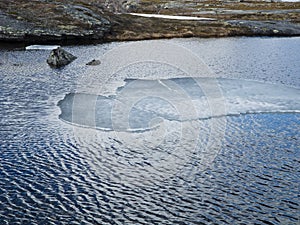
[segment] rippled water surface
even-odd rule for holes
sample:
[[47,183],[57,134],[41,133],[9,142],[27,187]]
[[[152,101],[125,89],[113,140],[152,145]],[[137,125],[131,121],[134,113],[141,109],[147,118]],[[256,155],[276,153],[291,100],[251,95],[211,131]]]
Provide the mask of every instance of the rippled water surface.
[[[164,42],[198,57],[204,69],[210,68],[199,77],[195,74],[187,74],[183,68],[191,68],[195,65],[181,59],[179,64],[172,65],[156,61],[134,63],[113,72],[109,77],[104,77],[108,70],[123,60],[114,55],[107,64],[105,56],[122,46],[121,42],[95,46],[65,47],[69,51],[79,57],[73,63],[59,70],[50,69],[45,62],[49,51],[0,50],[0,203],[0,224],[299,224],[300,209],[299,188],[300,177],[299,104],[300,72],[300,38],[229,38],[224,39],[177,39]],[[151,54],[151,46],[157,46],[157,41],[137,42],[139,48],[128,54],[128,58],[138,55],[141,47],[146,46]],[[89,67],[84,64],[97,57],[103,62],[99,67]]]

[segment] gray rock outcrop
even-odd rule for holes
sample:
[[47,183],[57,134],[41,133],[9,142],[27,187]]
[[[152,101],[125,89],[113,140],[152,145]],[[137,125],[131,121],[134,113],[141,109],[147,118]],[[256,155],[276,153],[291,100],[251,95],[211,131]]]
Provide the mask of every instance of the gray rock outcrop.
[[[43,0],[25,2],[21,1],[4,0],[0,2],[0,41],[8,41],[34,43],[45,43],[72,42],[76,43],[82,41],[102,40],[106,33],[110,31],[111,27],[110,21],[104,17],[107,15],[98,8],[100,7],[91,6],[94,10],[79,4],[69,4],[56,1],[41,1]],[[4,7],[10,3],[12,7]]]
[[256,21],[238,20],[234,20],[232,21],[226,21],[230,24],[234,26],[247,28],[249,30],[249,34],[253,36],[254,35],[275,36],[299,36],[300,34],[300,24],[296,24],[284,21]]

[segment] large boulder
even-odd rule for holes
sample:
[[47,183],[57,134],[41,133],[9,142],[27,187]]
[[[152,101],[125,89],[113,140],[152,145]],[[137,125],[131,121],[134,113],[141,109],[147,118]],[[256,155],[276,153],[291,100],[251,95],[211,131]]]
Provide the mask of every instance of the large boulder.
[[60,48],[55,49],[51,51],[49,56],[47,60],[48,65],[54,68],[59,68],[63,66],[67,65],[76,59],[77,57],[68,52],[63,49],[59,47]]

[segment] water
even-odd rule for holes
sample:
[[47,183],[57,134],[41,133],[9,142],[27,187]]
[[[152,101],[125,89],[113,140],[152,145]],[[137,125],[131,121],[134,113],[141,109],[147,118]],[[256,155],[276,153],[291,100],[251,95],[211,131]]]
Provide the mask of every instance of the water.
[[[299,181],[300,171],[299,112],[300,60],[299,38],[228,38],[224,39],[176,39],[166,41],[164,45],[177,46],[182,56],[190,54],[189,61],[182,58],[173,65],[166,63],[170,58],[136,62],[120,69],[107,76],[110,68],[118,68],[117,64],[135,57],[141,59],[144,45],[150,50],[162,46],[156,41],[137,42],[137,49],[125,59],[108,52],[121,53],[121,42],[95,46],[65,47],[68,51],[80,57],[67,67],[57,70],[50,69],[45,62],[48,53],[44,51],[25,51],[1,50],[0,69],[0,116],[0,224],[250,224],[299,224]],[[94,58],[100,58],[102,63],[100,67],[89,67],[84,64]],[[192,65],[193,53],[199,57],[201,63]],[[190,73],[199,69],[199,76]],[[188,53],[182,51],[182,46],[187,49]]]

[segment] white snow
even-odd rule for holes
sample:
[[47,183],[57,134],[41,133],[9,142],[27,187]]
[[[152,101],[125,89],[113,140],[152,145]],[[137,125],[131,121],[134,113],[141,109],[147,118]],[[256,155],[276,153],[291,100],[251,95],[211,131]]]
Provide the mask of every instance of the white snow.
[[150,14],[134,13],[130,13],[130,15],[145,17],[152,18],[161,18],[165,19],[182,20],[197,20],[204,21],[202,20],[209,21],[215,21],[215,19],[211,18],[199,17],[183,16],[174,16],[170,15],[154,14]]
[[31,45],[24,48],[27,50],[51,50],[56,49],[60,47],[59,45]]

